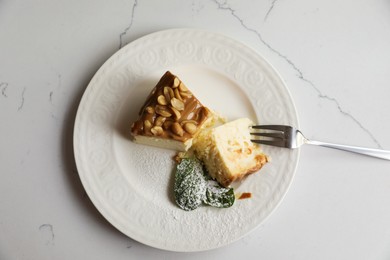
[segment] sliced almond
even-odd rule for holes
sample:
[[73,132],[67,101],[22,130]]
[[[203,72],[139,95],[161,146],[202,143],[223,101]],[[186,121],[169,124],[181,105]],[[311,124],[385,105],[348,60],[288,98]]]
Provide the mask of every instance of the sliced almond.
[[153,135],[158,136],[162,135],[163,133],[164,132],[162,127],[160,126],[155,126],[151,128],[151,131]]
[[184,125],[184,130],[190,134],[194,134],[197,130],[197,126],[195,124],[191,123],[187,123],[185,124]]
[[157,100],[158,104],[163,105],[167,105],[168,104],[166,99],[164,95],[159,95],[161,96],[158,96]]
[[174,98],[174,92],[172,88],[170,88],[168,89],[169,93],[171,99]]
[[184,101],[183,100],[180,93],[178,88],[175,88],[174,90],[174,94],[175,98],[179,99],[180,101]]
[[184,103],[178,99],[174,97],[174,98],[171,99],[171,103],[172,107],[173,107],[178,110],[180,111],[184,110]]
[[182,98],[188,98],[192,97],[192,94],[189,92],[185,92],[181,91],[180,94]]
[[146,112],[150,114],[153,114],[155,110],[154,109],[152,106],[149,106],[145,108]]
[[180,123],[182,126],[186,124],[187,123],[191,123],[197,125],[198,125],[198,122],[195,120],[182,120]]
[[158,116],[155,121],[154,124],[156,126],[162,126],[165,121],[166,121],[166,117],[160,116]]
[[172,132],[175,134],[179,136],[183,136],[184,132],[183,128],[181,127],[179,123],[175,122],[174,122],[171,127]]
[[173,89],[167,86],[165,88],[164,86],[163,93],[168,103],[174,96],[174,92]]
[[152,123],[148,120],[145,120],[144,123],[144,132],[150,131],[151,127],[152,127]]
[[165,121],[162,126],[164,130],[165,129],[166,130],[170,129],[173,123],[173,121],[171,120],[165,120]]
[[179,86],[179,90],[183,92],[189,91],[188,90],[188,89],[184,84],[182,81]]
[[180,80],[177,78],[175,78],[173,84],[172,88],[176,88],[179,87],[180,83]]
[[174,117],[175,120],[179,120],[181,117],[181,113],[175,108],[171,106],[171,108],[170,106],[172,113],[173,111]]
[[172,115],[168,110],[168,108],[166,106],[156,105],[155,112],[156,110],[156,113],[164,117],[171,117]]

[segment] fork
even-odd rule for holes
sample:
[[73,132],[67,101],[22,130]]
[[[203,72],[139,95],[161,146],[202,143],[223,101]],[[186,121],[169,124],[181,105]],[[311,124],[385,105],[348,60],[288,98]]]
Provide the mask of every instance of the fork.
[[390,151],[378,149],[367,148],[352,146],[330,143],[323,142],[310,140],[305,137],[302,132],[297,129],[290,126],[284,125],[254,125],[250,127],[259,131],[252,132],[251,135],[256,136],[250,141],[257,143],[293,149],[298,148],[304,144],[308,144],[321,146],[360,154],[374,157],[383,159],[390,160]]

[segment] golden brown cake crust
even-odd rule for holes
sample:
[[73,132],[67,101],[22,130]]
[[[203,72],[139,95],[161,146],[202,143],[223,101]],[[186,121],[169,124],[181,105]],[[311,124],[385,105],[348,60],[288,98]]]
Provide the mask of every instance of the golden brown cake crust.
[[236,181],[238,181],[249,175],[254,173],[258,171],[269,161],[268,157],[264,154],[259,154],[261,155],[256,156],[255,161],[256,159],[256,166],[253,167],[249,169],[245,172],[242,172],[240,175],[230,176],[230,178],[224,179],[221,184],[222,186],[227,187],[232,183]]

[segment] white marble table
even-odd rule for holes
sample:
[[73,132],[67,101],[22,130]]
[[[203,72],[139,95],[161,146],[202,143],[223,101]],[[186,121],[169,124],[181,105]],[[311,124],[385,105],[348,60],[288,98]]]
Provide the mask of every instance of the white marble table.
[[390,162],[317,147],[303,147],[295,178],[287,195],[276,211],[257,229],[245,237],[227,247],[199,253],[175,253],[151,248],[128,238],[113,227],[100,215],[86,195],[77,173],[72,151],[72,134],[77,105],[90,79],[104,61],[126,44],[149,33],[171,28],[198,28],[222,33],[248,45],[260,53],[276,68],[287,84],[297,107],[301,129],[310,138],[390,150],[390,73],[390,1],[283,1],[279,0],[257,1],[179,1],[135,0],[96,1],[2,0],[0,4],[0,206],[0,259],[245,259],[390,259]]

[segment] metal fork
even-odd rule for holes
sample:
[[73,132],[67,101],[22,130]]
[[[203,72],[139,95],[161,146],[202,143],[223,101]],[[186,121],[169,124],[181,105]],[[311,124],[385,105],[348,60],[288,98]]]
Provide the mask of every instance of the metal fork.
[[309,144],[321,146],[351,152],[374,157],[383,159],[390,160],[390,151],[378,149],[367,148],[352,146],[336,144],[310,140],[306,138],[299,130],[290,126],[284,125],[255,125],[250,128],[260,130],[251,133],[252,136],[257,136],[250,141],[257,143],[293,149],[297,148],[304,144]]

